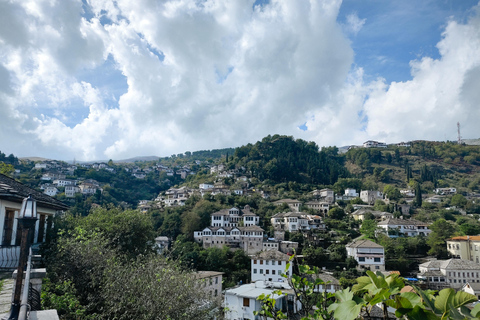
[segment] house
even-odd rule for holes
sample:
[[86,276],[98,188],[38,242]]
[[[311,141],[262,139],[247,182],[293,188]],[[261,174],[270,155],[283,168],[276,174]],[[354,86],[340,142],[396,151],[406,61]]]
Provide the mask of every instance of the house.
[[325,272],[323,272],[318,274],[314,274],[308,277],[308,280],[314,282],[317,280],[315,279],[321,279],[324,283],[325,284],[320,284],[316,286],[315,285],[314,291],[317,292],[323,292],[334,293],[337,291],[342,290],[342,288],[338,280],[330,274]]
[[246,227],[207,227],[200,231],[194,231],[194,240],[202,245],[204,249],[212,247],[222,248],[226,246],[233,249],[242,249],[248,254],[255,254],[263,249],[263,238],[264,230],[258,226],[254,225]]
[[409,142],[401,142],[396,144],[398,148],[399,147],[410,147],[411,145],[411,143]]
[[[235,287],[225,291],[225,297],[224,301],[225,315],[225,320],[232,320],[257,319],[257,316],[254,315],[254,311],[260,311],[262,305],[261,301],[257,300],[260,295],[269,295],[271,299],[275,300],[275,308],[282,311],[284,314],[291,313],[296,314],[301,306],[296,300],[294,291],[291,288],[287,282],[274,282],[256,281],[256,282]],[[276,294],[279,289],[285,294],[280,295]]]
[[387,147],[386,143],[382,142],[375,141],[371,140],[364,142],[363,145],[364,148],[387,148]]
[[353,212],[352,215],[355,220],[364,220],[366,215],[371,214],[375,217],[376,220],[382,220],[390,218],[393,218],[393,214],[388,212],[377,211],[371,210],[368,208],[362,208]]
[[452,187],[449,187],[445,188],[437,188],[435,189],[435,193],[439,195],[444,195],[455,194],[457,192],[456,188]]
[[251,281],[253,282],[261,280],[262,281],[267,281],[282,282],[287,280],[281,275],[284,274],[289,277],[293,276],[292,275],[293,269],[291,263],[288,269],[286,269],[288,263],[290,259],[290,256],[277,250],[268,250],[266,251],[262,251],[251,257]]
[[375,204],[375,201],[378,200],[383,200],[383,193],[377,190],[361,190],[360,195],[361,200],[366,203],[371,205]]
[[377,271],[385,271],[385,255],[384,248],[380,245],[373,242],[369,240],[363,239],[357,239],[352,242],[346,245],[347,255],[354,258],[358,263],[358,268],[369,269],[374,272]]
[[455,258],[473,261],[476,263],[480,263],[480,235],[476,236],[459,236],[451,238],[446,240],[447,250],[452,257]]
[[399,191],[401,192],[400,193],[405,197],[413,197],[415,196],[415,192],[413,190],[409,189],[403,189]]
[[40,163],[36,163],[34,169],[40,170],[42,169],[46,169],[48,168],[48,164],[44,162]]
[[282,239],[274,239],[270,238],[268,239],[263,241],[263,251],[272,250],[276,250],[286,254],[294,254],[298,249],[298,242],[286,241]]
[[304,230],[310,230],[308,221],[304,214],[299,212],[284,212],[282,213],[278,213],[271,217],[271,224],[275,230],[280,230],[284,231],[293,232]]
[[480,283],[474,283],[466,282],[461,289],[461,291],[474,295],[480,300]]
[[426,202],[434,204],[438,204],[442,202],[442,197],[440,195],[436,195],[431,197],[430,197],[424,200]]
[[203,184],[199,184],[199,189],[205,190],[209,189],[213,189],[214,187],[215,186],[211,184],[201,183]]
[[224,209],[214,213],[211,216],[211,227],[236,227],[240,224],[245,227],[255,225],[259,225],[259,216],[255,215],[250,209],[250,206],[246,205],[243,210],[234,207],[229,209]]
[[47,194],[48,196],[52,196],[52,197],[58,194],[59,190],[54,186],[47,186],[44,190],[44,194]]
[[447,287],[452,288],[457,290],[462,288],[467,283],[480,283],[480,264],[468,260],[460,259],[456,259],[440,260],[434,259],[419,265],[419,271],[417,277],[426,281],[429,288],[437,290]]
[[319,211],[319,212],[324,214],[328,213],[328,212],[330,205],[328,202],[314,201],[310,201],[305,203],[305,206],[311,209]]
[[345,188],[344,195],[348,197],[355,198],[359,197],[359,193],[355,190],[357,189],[350,188],[347,188],[346,190]]
[[74,195],[81,192],[81,189],[75,185],[66,185],[65,188],[64,193],[65,191],[65,196],[68,198],[72,198],[76,196]]
[[199,287],[211,298],[220,302],[222,301],[222,286],[223,272],[211,271],[198,271],[194,274],[198,282]]
[[102,191],[100,187],[99,189],[99,186],[95,184],[86,182],[84,182],[78,187],[80,188],[80,192],[85,195],[92,195],[96,193],[98,189],[99,190]]
[[177,188],[172,188],[168,189],[165,193],[165,198],[162,202],[167,206],[183,206],[193,192],[192,190],[184,186],[185,187]]
[[45,194],[28,187],[0,173],[0,237],[1,241],[0,250],[0,268],[16,268],[18,264],[18,260],[20,249],[20,228],[17,221],[24,197],[25,199],[30,193],[36,201],[37,205],[37,221],[35,225],[35,231],[33,235],[33,243],[40,243],[45,241],[47,229],[51,227],[51,217],[55,216],[57,213],[68,209],[68,206],[57,200]]
[[317,199],[319,199],[330,204],[333,204],[335,201],[335,195],[333,190],[332,189],[324,188],[326,189],[316,190],[315,190],[309,193]]
[[378,227],[384,229],[384,231],[388,236],[392,238],[402,236],[425,236],[429,235],[432,231],[427,227],[431,224],[412,219],[402,219],[388,218],[376,224]]
[[302,204],[302,202],[297,200],[289,199],[281,199],[283,200],[279,200],[272,203],[277,206],[282,206],[283,204],[287,204],[293,211],[298,212],[300,211],[300,207]]
[[160,254],[166,250],[167,250],[170,248],[172,240],[169,238],[165,236],[160,236],[155,238],[155,242],[157,247],[157,250]]
[[74,185],[77,183],[73,180],[67,179],[55,179],[52,183],[58,187],[64,187],[68,185]]
[[138,179],[144,179],[146,176],[147,175],[143,172],[134,172],[136,173],[132,173],[132,176]]

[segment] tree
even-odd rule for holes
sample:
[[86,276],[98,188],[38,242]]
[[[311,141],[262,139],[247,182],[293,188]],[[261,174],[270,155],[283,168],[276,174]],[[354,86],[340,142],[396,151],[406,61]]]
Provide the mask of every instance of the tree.
[[468,201],[467,200],[463,195],[459,194],[456,194],[452,196],[450,203],[452,206],[461,207],[465,207]]
[[375,239],[376,235],[377,223],[375,220],[364,220],[362,223],[360,230],[360,232],[370,239]]
[[401,194],[399,190],[395,187],[391,185],[385,185],[383,192],[389,200],[393,200],[396,201],[400,199],[401,198]]
[[328,212],[328,216],[333,219],[340,220],[344,218],[345,216],[345,212],[342,208],[338,207],[332,207]]
[[5,164],[4,162],[0,162],[0,174],[3,174],[7,176],[11,176],[11,175],[15,170],[14,166],[10,164]]
[[415,185],[415,203],[417,207],[421,207],[422,205],[422,194],[420,184],[417,182]]
[[454,225],[444,219],[440,219],[432,223],[429,227],[432,231],[430,235],[429,235],[426,242],[430,246],[430,250],[428,252],[429,255],[435,255],[439,258],[448,258],[448,253],[445,244],[446,239],[452,237],[455,232],[455,228]]

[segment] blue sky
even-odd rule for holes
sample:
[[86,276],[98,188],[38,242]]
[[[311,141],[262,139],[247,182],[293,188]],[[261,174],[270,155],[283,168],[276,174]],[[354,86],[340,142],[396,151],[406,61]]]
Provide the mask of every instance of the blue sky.
[[479,138],[479,133],[474,119],[479,117],[480,81],[480,19],[478,1],[461,1],[299,0],[295,2],[255,0],[228,2],[212,0],[128,1],[71,0],[66,2],[11,0],[0,5],[0,64],[0,151],[21,156],[38,156],[61,159],[119,159],[142,155],[164,156],[189,151],[237,146],[258,140],[269,134],[286,134],[316,142],[321,146],[359,144],[370,138],[391,143],[418,139],[439,140],[455,140],[457,120],[462,124],[462,135],[467,138]]

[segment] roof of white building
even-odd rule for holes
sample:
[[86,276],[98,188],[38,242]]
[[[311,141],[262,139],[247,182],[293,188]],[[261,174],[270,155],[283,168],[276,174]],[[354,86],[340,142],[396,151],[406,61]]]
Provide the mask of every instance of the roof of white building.
[[246,298],[250,298],[257,299],[261,294],[270,295],[274,300],[282,296],[280,295],[273,294],[273,291],[281,289],[285,293],[294,293],[288,283],[284,282],[257,281],[255,283],[246,284],[238,287],[226,290],[225,294],[235,295]]
[[290,261],[290,256],[277,250],[268,250],[266,251],[262,251],[253,256],[253,259],[266,260],[286,261]]
[[355,248],[382,248],[384,247],[376,243],[366,239],[361,239],[359,240],[355,240],[352,242],[346,245],[346,247]]
[[407,225],[412,226],[410,225],[422,226],[426,226],[431,224],[420,221],[412,219],[402,219],[388,218],[378,223],[379,226],[383,225],[387,226],[388,225]]
[[469,260],[459,259],[437,260],[436,259],[428,262],[423,263],[418,266],[420,267],[430,269],[444,269],[449,270],[447,269],[456,270],[480,270],[480,264],[474,262]]

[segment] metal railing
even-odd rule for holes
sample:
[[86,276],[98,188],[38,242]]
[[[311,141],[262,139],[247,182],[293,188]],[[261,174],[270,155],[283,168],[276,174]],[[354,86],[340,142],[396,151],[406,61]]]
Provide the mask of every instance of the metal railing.
[[5,269],[12,270],[17,268],[19,262],[20,252],[20,246],[1,246],[0,249],[0,269]]
[[[30,283],[31,266],[32,252],[31,247],[29,250],[29,254],[27,264],[27,268],[25,273],[25,277],[23,290],[21,300],[20,310],[18,320],[27,320],[28,318],[28,314],[30,307],[29,301]],[[16,274],[18,275],[16,276],[22,276],[20,275]]]

